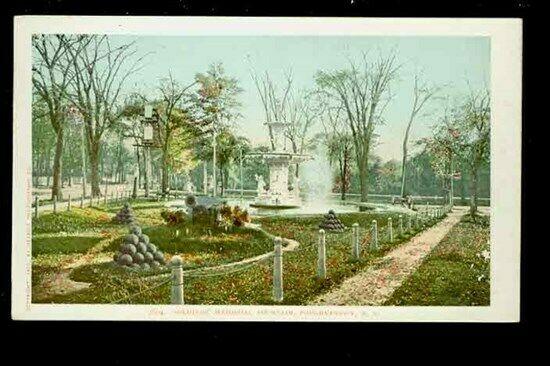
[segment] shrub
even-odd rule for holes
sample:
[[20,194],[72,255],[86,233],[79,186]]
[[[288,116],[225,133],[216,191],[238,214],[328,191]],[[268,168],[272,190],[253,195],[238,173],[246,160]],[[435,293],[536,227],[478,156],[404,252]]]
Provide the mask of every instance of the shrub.
[[186,214],[181,210],[172,211],[168,210],[162,210],[161,212],[161,216],[168,225],[177,225],[182,223],[185,222],[186,218]]
[[246,223],[250,222],[250,216],[247,210],[246,209],[242,209],[238,206],[234,206],[232,214],[233,216],[233,224],[238,227],[243,226],[245,222]]

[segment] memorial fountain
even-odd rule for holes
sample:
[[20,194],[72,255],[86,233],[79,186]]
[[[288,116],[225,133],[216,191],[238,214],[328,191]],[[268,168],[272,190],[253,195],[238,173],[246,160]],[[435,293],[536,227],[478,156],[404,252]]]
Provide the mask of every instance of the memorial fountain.
[[300,207],[302,203],[300,195],[300,188],[299,179],[295,178],[294,182],[291,184],[289,180],[289,168],[291,164],[298,164],[306,161],[312,159],[311,155],[297,154],[288,150],[286,141],[285,132],[287,124],[282,122],[268,122],[266,125],[270,131],[272,142],[272,150],[264,153],[253,153],[248,155],[253,156],[261,156],[269,167],[269,182],[266,184],[262,176],[255,176],[258,183],[257,199],[249,205],[251,207],[273,209],[287,209]]

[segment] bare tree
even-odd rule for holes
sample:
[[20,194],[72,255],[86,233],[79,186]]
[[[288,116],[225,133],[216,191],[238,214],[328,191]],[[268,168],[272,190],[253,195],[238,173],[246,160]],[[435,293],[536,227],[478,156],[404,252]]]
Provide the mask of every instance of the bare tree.
[[396,63],[396,57],[393,52],[387,56],[380,55],[372,62],[367,58],[367,54],[363,53],[360,66],[350,60],[348,69],[329,72],[321,71],[317,73],[316,80],[321,93],[330,99],[335,100],[342,104],[353,140],[357,166],[359,171],[361,201],[366,203],[368,194],[367,185],[368,163],[369,152],[372,146],[375,128],[383,122],[383,114],[392,96],[390,92],[390,84],[396,78],[399,67]]
[[406,172],[408,152],[408,142],[412,126],[415,120],[426,105],[427,102],[435,96],[442,89],[437,86],[429,86],[425,81],[421,81],[419,75],[415,73],[414,77],[413,98],[413,102],[403,141],[402,150],[403,151],[401,173],[401,195],[403,198],[407,194],[406,187]]
[[323,117],[324,141],[328,151],[329,162],[332,165],[337,162],[338,167],[340,190],[342,200],[346,200],[346,192],[350,183],[351,168],[350,164],[353,151],[353,140],[348,130],[346,122],[343,117],[344,113],[343,108],[340,104],[334,107],[324,109]]
[[34,35],[32,41],[34,54],[32,74],[32,82],[37,95],[44,101],[47,108],[47,114],[56,136],[55,151],[53,169],[52,197],[62,198],[61,182],[62,156],[64,142],[66,102],[65,95],[71,81],[70,73],[71,63],[65,61],[78,56],[88,41],[81,36],[51,35]]
[[79,110],[82,115],[85,126],[91,173],[91,184],[92,196],[101,196],[99,171],[100,159],[100,151],[103,134],[115,124],[123,114],[123,109],[120,103],[123,87],[128,77],[139,70],[142,57],[134,59],[136,52],[131,42],[117,47],[112,46],[108,36],[99,36],[94,35],[83,38],[75,44],[66,43],[67,57],[66,62],[73,66],[67,69],[71,82],[71,87],[67,93],[67,97]]
[[490,152],[490,93],[488,89],[477,91],[471,91],[458,111],[459,115],[457,119],[462,144],[461,151],[463,155],[463,159],[466,163],[470,171],[471,182],[470,191],[470,214],[473,215],[477,212],[478,202],[478,178],[479,170],[483,163],[488,161]]
[[[316,121],[322,113],[321,105],[315,104],[315,100],[312,93],[305,90],[301,90],[297,92],[289,89],[288,96],[280,117],[281,122],[286,122],[285,135],[291,143],[292,151],[296,154],[303,154],[307,149],[311,142],[311,138],[310,133],[312,128]],[[299,178],[299,164],[295,165],[295,177]]]
[[[290,70],[285,73],[285,80],[282,88],[280,91],[276,86],[267,71],[260,77],[252,67],[251,69],[251,75],[256,87],[262,103],[264,110],[266,122],[283,122],[285,118],[285,112],[292,87],[293,81],[292,71]],[[268,129],[272,149],[275,149],[271,128]]]

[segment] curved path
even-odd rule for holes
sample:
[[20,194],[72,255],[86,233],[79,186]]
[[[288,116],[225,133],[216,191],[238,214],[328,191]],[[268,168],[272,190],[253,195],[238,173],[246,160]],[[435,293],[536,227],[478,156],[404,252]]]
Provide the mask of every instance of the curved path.
[[460,220],[463,215],[467,213],[467,207],[455,207],[445,219],[428,229],[417,235],[407,242],[400,245],[375,262],[370,266],[358,274],[345,280],[338,288],[316,298],[310,305],[358,305],[381,306],[393,293],[420,265],[424,259],[431,251]]
[[[58,272],[46,275],[39,286],[36,286],[33,290],[33,299],[37,301],[59,294],[67,294],[88,288],[92,284],[87,282],[78,282],[71,279],[70,274],[75,268],[83,264],[109,262],[113,258],[101,252],[109,244],[112,239],[113,235],[121,234],[122,230],[116,229],[104,234],[105,238],[86,252],[87,253],[70,256],[68,260],[61,264]],[[266,253],[234,262],[203,268],[192,269],[184,271],[184,275],[204,274],[227,270],[265,260],[273,256],[273,252],[271,251]],[[292,251],[299,247],[300,243],[292,239],[282,238],[284,245],[283,252]],[[246,226],[252,229],[261,231],[271,238],[275,238],[275,236],[262,229],[260,225],[250,223]],[[146,277],[147,281],[170,275],[170,273],[163,273]],[[81,235],[90,236],[96,236],[99,234],[94,232],[92,233],[84,233]]]

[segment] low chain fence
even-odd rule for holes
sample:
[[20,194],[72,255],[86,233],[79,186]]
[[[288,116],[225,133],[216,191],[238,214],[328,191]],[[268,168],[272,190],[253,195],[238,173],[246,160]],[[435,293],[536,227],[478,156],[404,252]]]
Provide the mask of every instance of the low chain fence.
[[[185,279],[223,276],[238,273],[259,265],[272,262],[272,298],[274,302],[280,302],[284,300],[283,261],[284,253],[293,242],[288,239],[284,239],[271,235],[274,245],[273,251],[253,258],[252,260],[210,268],[203,268],[184,270],[182,257],[176,255],[171,259],[169,272],[155,276],[155,279],[163,279],[159,283],[118,300],[112,303],[117,303],[129,300],[144,293],[169,284],[171,288],[170,304],[184,304],[184,283]],[[343,236],[339,237],[340,241],[348,242],[350,246],[350,260],[360,260],[364,251],[374,251],[379,250],[382,244],[393,243],[399,238],[418,233],[433,225],[441,219],[452,209],[450,205],[436,207],[428,206],[411,215],[399,215],[395,221],[392,217],[388,218],[387,222],[382,228],[376,220],[372,220],[370,227],[360,227],[359,223],[354,223],[350,231],[345,231]],[[324,229],[319,229],[317,237],[317,241],[291,248],[289,252],[312,251],[317,251],[316,275],[320,279],[325,279],[327,275],[327,237]],[[285,240],[288,245],[283,247]]]

